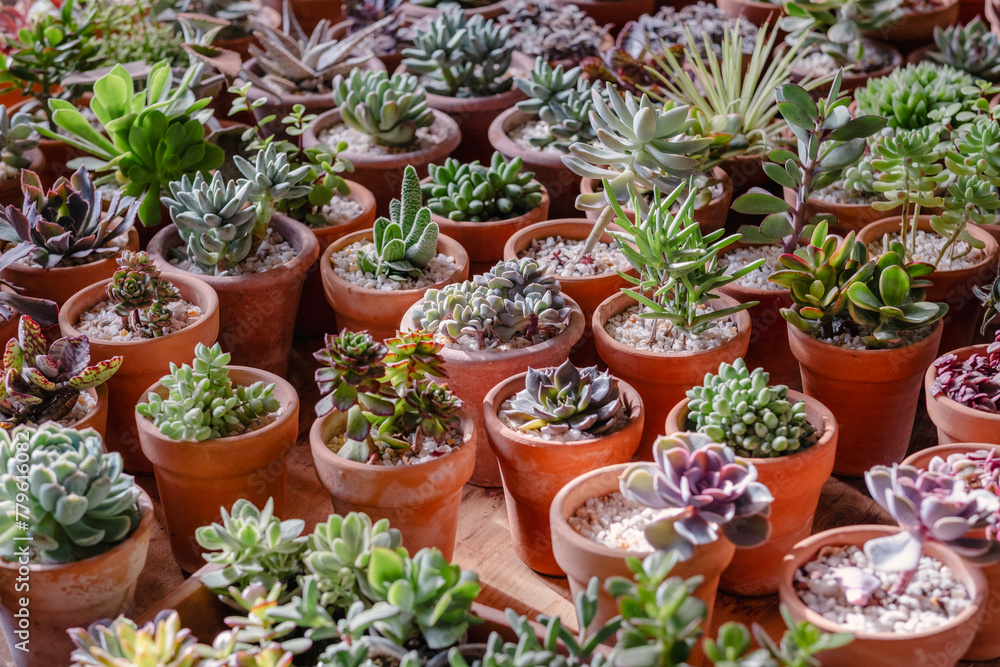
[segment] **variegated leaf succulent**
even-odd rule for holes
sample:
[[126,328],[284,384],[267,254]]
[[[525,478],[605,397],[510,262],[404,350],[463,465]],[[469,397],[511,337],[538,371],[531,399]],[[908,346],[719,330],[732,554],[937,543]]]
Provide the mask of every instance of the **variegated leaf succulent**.
[[180,299],[180,294],[174,285],[168,280],[160,277],[160,271],[145,251],[135,252],[125,250],[117,260],[119,268],[113,275],[106,289],[109,300],[120,317],[125,328],[144,337],[157,337],[163,334],[163,330],[172,321],[172,314],[166,306]]
[[936,373],[931,390],[933,396],[944,395],[962,405],[989,413],[1000,413],[1000,332],[997,333],[996,340],[987,347],[984,354],[974,353],[961,361],[956,354],[947,354],[934,361]]
[[96,622],[88,628],[72,628],[68,632],[76,648],[71,655],[72,667],[140,666],[153,665],[157,667],[196,667],[201,664],[196,639],[188,628],[181,628],[179,613],[171,609],[159,612],[154,619],[141,628],[133,621],[122,615],[112,621],[104,620]]

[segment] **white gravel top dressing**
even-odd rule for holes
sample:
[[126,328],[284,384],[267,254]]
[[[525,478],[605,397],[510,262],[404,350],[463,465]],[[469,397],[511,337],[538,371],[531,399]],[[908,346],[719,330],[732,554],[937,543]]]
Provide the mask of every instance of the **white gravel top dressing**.
[[536,259],[546,274],[568,277],[580,277],[615,274],[619,271],[627,272],[632,266],[614,244],[599,242],[589,256],[583,256],[582,251],[586,243],[586,240],[564,239],[560,236],[533,239],[528,247],[518,254],[519,258],[527,257]]
[[[646,308],[637,303],[617,315],[610,318],[605,326],[605,331],[618,342],[640,350],[645,350],[665,354],[703,351],[719,347],[734,338],[738,332],[735,321],[728,317],[718,322],[716,326],[692,338],[671,325],[665,320],[659,320],[655,339],[650,345],[650,331],[651,321],[640,317],[641,308]],[[708,305],[699,308],[709,310]]]
[[[964,241],[957,241],[936,266],[938,271],[960,270],[974,266],[984,260],[984,250],[978,249],[973,249]],[[911,261],[924,262],[934,264],[939,254],[947,242],[945,238],[934,232],[918,230],[916,234],[916,252],[907,259]],[[883,239],[868,244],[869,252],[875,255],[883,253],[883,240],[887,238],[890,243],[901,240],[901,233],[893,233],[884,236]]]
[[648,524],[676,513],[677,509],[654,509],[643,507],[627,501],[621,493],[616,491],[605,496],[590,498],[567,519],[568,524],[575,530],[586,538],[610,548],[645,553],[651,552],[653,548],[646,538],[644,531]]
[[[970,605],[969,593],[964,584],[951,569],[932,557],[923,556],[911,581],[903,593],[898,595],[889,593],[899,575],[880,571],[873,566],[858,546],[844,547],[824,547],[820,551],[817,559],[808,563],[795,574],[794,585],[801,600],[811,609],[850,632],[914,633],[928,630],[955,617]],[[882,585],[874,591],[865,606],[850,604],[835,577],[839,568],[856,567],[880,580]]]
[[[848,333],[843,333],[830,337],[816,336],[817,340],[847,349],[861,350],[865,350],[869,349],[863,341],[862,335],[870,335],[871,331],[863,328],[859,335],[852,335]],[[891,344],[882,349],[894,349],[904,347],[920,341],[927,337],[931,331],[931,327],[925,327],[921,329],[900,332],[900,343]]]
[[[145,340],[146,338],[123,328],[122,319],[115,311],[113,306],[107,299],[97,304],[89,311],[83,314],[80,319],[75,325],[81,334],[93,339],[117,341],[128,341]],[[197,321],[203,314],[201,308],[182,299],[169,304],[165,307],[173,314],[170,324],[164,328],[164,335],[178,331]]]
[[358,265],[357,257],[360,252],[374,251],[375,246],[372,241],[361,240],[331,254],[331,262],[335,274],[346,281],[364,288],[383,291],[394,291],[425,288],[445,280],[456,272],[458,267],[455,259],[443,253],[438,253],[424,268],[422,275],[417,279],[410,279],[402,282],[394,280],[384,274],[376,275],[363,272]]
[[338,124],[319,132],[317,139],[335,149],[340,142],[346,142],[348,146],[347,152],[355,154],[390,155],[424,151],[442,142],[447,136],[443,129],[432,126],[425,128],[419,128],[416,133],[417,140],[414,146],[392,148],[376,144],[369,135],[360,132],[344,124]]
[[[841,66],[833,57],[818,50],[814,50],[798,58],[792,63],[792,71],[797,74],[802,75],[810,74],[814,77],[822,76],[835,73]],[[859,72],[864,73],[875,71],[889,64],[889,54],[885,53],[866,44],[861,61],[854,68],[851,73]]]
[[[88,391],[84,391],[79,392],[77,401],[69,413],[63,418],[54,422],[62,427],[72,427],[87,416],[92,409],[97,405],[97,401],[95,397],[91,396]],[[32,421],[26,421],[23,425],[31,427],[36,427],[40,425]]]
[[784,286],[768,281],[769,276],[776,270],[779,258],[784,252],[782,247],[777,245],[752,245],[728,252],[718,258],[721,266],[727,267],[727,274],[733,274],[736,270],[764,257],[765,262],[759,267],[735,281],[735,284],[750,288],[778,291],[784,290]]
[[[107,253],[103,254],[93,253],[81,258],[72,258],[64,257],[56,266],[56,268],[64,268],[84,265],[88,264],[115,256],[119,251],[127,245],[128,241],[128,234],[123,234],[109,241],[104,247],[109,248],[115,248],[115,254]],[[17,260],[16,264],[31,268],[41,268],[41,265],[37,263],[29,256]],[[6,244],[6,249],[13,248],[17,243]]]
[[363,213],[363,209],[362,205],[355,201],[346,197],[338,195],[334,195],[333,199],[326,205],[319,212],[326,220],[329,225],[336,225],[351,221],[357,218]]
[[[379,456],[373,456],[367,462],[368,464],[390,466],[415,465],[433,460],[453,451],[464,444],[461,432],[456,429],[451,429],[443,435],[440,440],[425,437],[421,434],[419,446],[416,433],[406,434],[394,434],[395,436],[413,443],[413,447],[400,453],[387,447]],[[336,453],[346,442],[346,434],[339,434],[327,442],[327,447]]]
[[886,200],[881,193],[862,193],[846,190],[842,179],[827,187],[811,193],[812,197],[824,201],[848,205],[868,205],[874,202]]
[[196,264],[188,259],[172,259],[170,263],[180,269],[198,275],[217,275],[223,277],[227,277],[262,273],[291,261],[296,255],[294,248],[283,239],[281,235],[272,229],[268,229],[268,234],[257,249],[256,253],[249,255],[232,269],[216,274],[204,271]]
[[544,121],[540,119],[529,120],[513,128],[507,134],[508,138],[520,147],[529,150],[558,155],[563,155],[567,152],[551,144],[541,147],[532,144],[530,140],[533,138],[545,137],[549,135],[548,124]]
[[0,161],[0,181],[4,181],[14,179],[18,177],[20,173],[20,169],[14,167]]

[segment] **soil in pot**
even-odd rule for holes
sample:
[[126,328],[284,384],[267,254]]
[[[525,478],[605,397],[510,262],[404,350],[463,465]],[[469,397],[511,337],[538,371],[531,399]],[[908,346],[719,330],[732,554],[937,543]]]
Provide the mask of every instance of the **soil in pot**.
[[[927,369],[924,378],[924,394],[927,412],[937,429],[938,444],[978,442],[1000,444],[1000,413],[977,409],[951,398],[946,391],[941,392],[935,391],[935,384],[938,379],[939,370],[936,364],[943,360],[939,359]],[[978,345],[959,349],[950,353],[959,364],[965,362],[974,355],[986,357],[988,345]]]

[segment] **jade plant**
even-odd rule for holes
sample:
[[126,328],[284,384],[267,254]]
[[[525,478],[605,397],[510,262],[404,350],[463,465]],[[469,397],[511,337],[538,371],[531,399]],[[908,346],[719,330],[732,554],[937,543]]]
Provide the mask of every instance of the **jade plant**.
[[927,55],[934,62],[963,70],[973,76],[993,82],[1000,80],[1000,40],[979,15],[967,24],[943,27],[935,25],[934,34],[935,49],[931,49]]
[[822,2],[790,2],[785,8],[786,15],[779,21],[779,27],[788,34],[787,43],[801,45],[801,52],[819,51],[831,57],[837,66],[861,63],[870,43],[866,44],[865,33],[885,28],[903,16],[902,0],[826,0]]
[[343,124],[370,137],[375,144],[392,148],[409,147],[416,143],[418,130],[433,125],[434,116],[426,100],[426,94],[417,77],[403,73],[395,73],[390,77],[386,72],[355,69],[346,77],[337,74],[332,85],[334,102],[340,107]]
[[727,445],[715,443],[710,436],[699,433],[682,432],[659,438],[653,445],[653,463],[634,463],[621,474],[620,492],[627,500],[652,509],[674,508],[681,512],[652,522],[645,527],[645,536],[655,549],[675,549],[680,560],[688,560],[693,556],[695,547],[715,542],[721,533],[738,547],[752,547],[764,542],[770,534],[770,525],[767,519],[773,499],[767,487],[757,481],[757,470],[753,463],[737,457]]
[[31,166],[31,159],[24,154],[38,147],[39,140],[38,134],[33,128],[30,115],[23,112],[10,113],[5,105],[0,105],[0,162],[16,171]]
[[167,279],[160,277],[160,271],[145,251],[135,252],[125,250],[117,260],[118,266],[106,288],[109,301],[113,306],[115,311],[122,319],[122,327],[147,339],[163,335],[165,328],[171,323],[173,315],[167,306],[181,298],[175,286]]
[[281,406],[273,394],[274,385],[259,381],[247,386],[234,386],[229,376],[230,354],[222,352],[218,342],[210,348],[200,343],[195,346],[193,366],[185,364],[179,367],[171,361],[170,374],[159,380],[168,391],[167,398],[155,392],[149,392],[148,401],[139,403],[136,408],[139,415],[150,420],[163,435],[170,439],[197,442],[238,434],[251,429],[259,421],[278,411]]
[[68,632],[76,648],[69,658],[73,661],[70,667],[144,667],[151,665],[158,667],[196,667],[202,664],[197,641],[189,629],[181,627],[180,618],[176,611],[170,609],[159,612],[153,620],[141,627],[126,617],[120,616],[113,620],[98,621],[87,628],[72,628]]
[[788,400],[788,387],[784,385],[769,386],[769,374],[760,367],[750,371],[741,357],[732,364],[721,363],[717,374],[706,374],[703,384],[686,392],[689,402],[689,411],[683,428],[703,433],[717,442],[729,446],[737,455],[752,458],[779,457],[797,452],[816,444],[815,429],[807,420],[805,401],[800,400],[793,403]]
[[0,385],[0,428],[7,429],[28,422],[35,424],[51,421],[57,422],[67,417],[79,400],[81,392],[105,383],[121,366],[124,357],[115,356],[90,366],[89,339],[85,336],[63,337],[47,345],[41,326],[28,316],[21,316],[18,325],[18,336],[7,341],[3,359],[3,381]]
[[983,353],[973,353],[962,361],[954,354],[946,354],[935,361],[933,366],[937,370],[931,390],[931,396],[943,395],[965,406],[988,413],[1000,413],[1000,332],[995,341],[989,345]]
[[447,158],[443,165],[429,165],[430,181],[420,187],[427,207],[434,214],[454,221],[481,222],[509,219],[525,215],[539,206],[543,198],[541,183],[534,180],[534,173],[523,170],[523,160],[519,156],[507,162],[499,152],[494,151],[489,166],[481,165],[478,160],[464,164],[453,158]]
[[124,474],[121,454],[106,452],[101,436],[93,429],[76,430],[49,423],[36,427],[19,426],[11,431],[0,429],[0,556],[15,561],[20,547],[28,545],[31,563],[69,563],[101,554],[127,538],[137,527],[141,519],[138,501],[141,491],[131,475]]
[[553,68],[539,56],[528,79],[515,76],[515,85],[530,98],[517,103],[517,109],[528,114],[535,114],[546,126],[546,134],[530,137],[529,142],[538,148],[551,147],[567,153],[571,145],[577,142],[592,143],[598,136],[590,120],[590,113],[593,108],[592,90],[603,91],[603,87],[584,78],[580,67],[565,70],[560,64]]

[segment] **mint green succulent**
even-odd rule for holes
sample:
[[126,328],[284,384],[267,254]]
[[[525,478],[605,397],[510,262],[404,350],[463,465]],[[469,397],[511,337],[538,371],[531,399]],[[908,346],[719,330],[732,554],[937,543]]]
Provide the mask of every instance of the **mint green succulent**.
[[534,177],[534,173],[523,169],[524,163],[520,156],[508,161],[498,152],[493,152],[489,166],[481,165],[478,160],[464,164],[453,158],[447,158],[443,165],[429,165],[430,182],[420,186],[428,208],[434,214],[454,221],[473,222],[483,222],[515,218],[537,208],[543,199],[542,186]]
[[417,130],[433,125],[434,115],[426,101],[426,94],[417,77],[409,74],[397,73],[390,77],[386,72],[355,69],[345,78],[339,74],[333,81],[333,99],[340,109],[343,123],[357,131],[369,136],[375,144],[395,148],[413,146],[417,140]]
[[[274,143],[269,143],[266,147],[258,151],[253,164],[238,154],[232,157],[237,168],[249,184],[249,199],[255,205],[256,219],[252,232],[253,244],[258,245],[266,237],[269,224],[278,202],[306,197],[310,194],[312,187],[305,179],[316,176],[311,165],[306,164],[296,167],[290,163],[288,154],[277,150]],[[242,180],[236,186],[242,185]]]
[[528,79],[515,77],[515,85],[530,98],[517,103],[517,110],[536,115],[547,125],[547,134],[529,139],[531,144],[538,147],[552,146],[564,152],[575,142],[592,143],[597,136],[596,130],[590,121],[590,112],[593,108],[592,90],[602,91],[603,87],[582,77],[582,70],[579,66],[565,71],[560,64],[553,68],[539,56]]
[[31,166],[31,160],[23,154],[36,148],[39,142],[39,136],[33,127],[30,115],[22,112],[9,113],[6,106],[0,104],[0,161],[19,170]]

